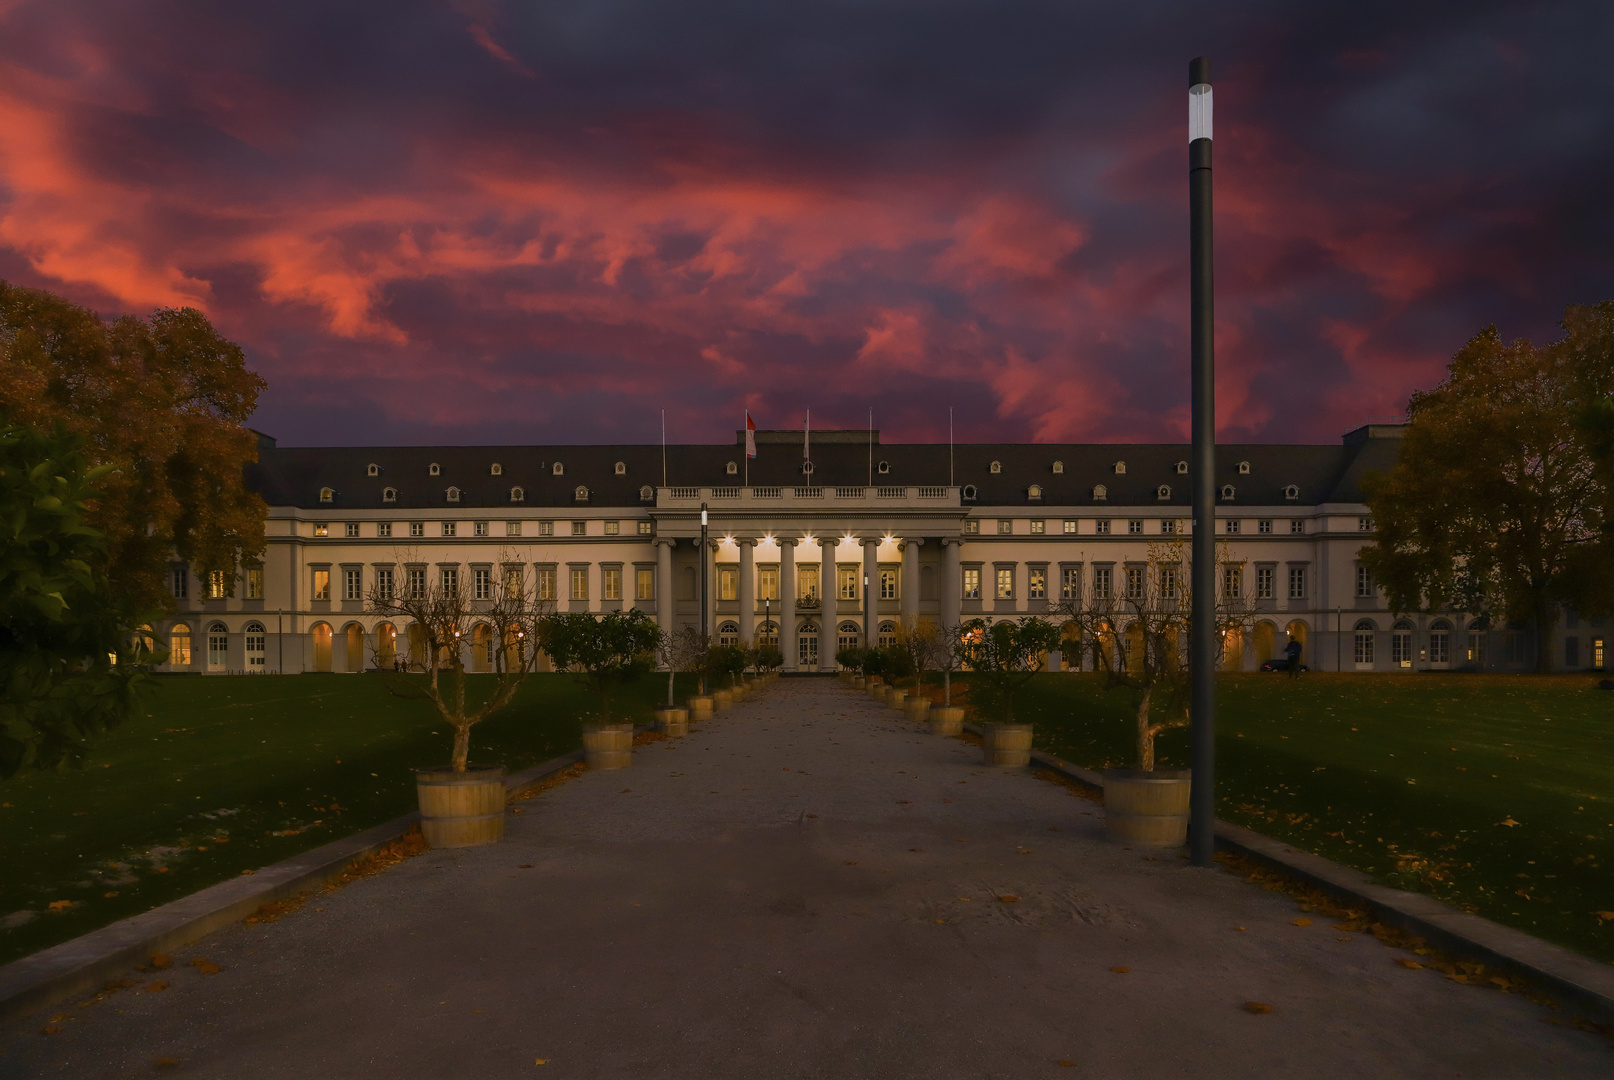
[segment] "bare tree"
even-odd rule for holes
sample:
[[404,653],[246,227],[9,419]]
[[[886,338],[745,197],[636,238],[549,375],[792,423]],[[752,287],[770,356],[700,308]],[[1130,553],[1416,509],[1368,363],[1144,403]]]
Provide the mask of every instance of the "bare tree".
[[677,673],[697,670],[706,656],[708,644],[693,626],[685,626],[670,634],[664,635],[657,649],[658,663],[667,669],[668,679],[667,690],[669,707],[675,706],[675,677]]
[[[1101,594],[1065,598],[1056,606],[1057,615],[1081,634],[1078,655],[1085,654],[1112,686],[1126,686],[1136,692],[1137,768],[1148,772],[1155,768],[1155,738],[1160,732],[1188,724],[1188,668],[1186,650],[1192,605],[1191,564],[1187,546],[1181,539],[1149,544],[1145,563],[1124,566],[1122,578]],[[1242,643],[1254,619],[1253,601],[1248,598],[1243,563],[1233,559],[1225,543],[1218,546],[1218,594],[1215,609],[1217,652],[1213,662],[1220,668],[1228,642]]]
[[[388,686],[395,695],[430,700],[442,722],[454,731],[451,768],[462,773],[468,765],[470,729],[510,702],[523,680],[537,665],[539,621],[553,610],[553,600],[538,598],[536,577],[516,553],[501,549],[498,567],[489,570],[488,579],[469,586],[461,567],[427,566],[412,548],[394,552],[395,565],[403,568],[403,577],[379,576],[367,598],[368,611],[400,622],[414,646],[408,667],[424,669],[425,681],[395,679]],[[493,691],[474,708],[467,706],[465,650],[467,643],[477,655],[477,663],[496,678]]]
[[942,628],[933,620],[927,617],[905,619],[898,628],[896,648],[904,654],[915,677],[915,693],[923,689],[923,680],[927,671],[936,671],[945,667],[947,647]]

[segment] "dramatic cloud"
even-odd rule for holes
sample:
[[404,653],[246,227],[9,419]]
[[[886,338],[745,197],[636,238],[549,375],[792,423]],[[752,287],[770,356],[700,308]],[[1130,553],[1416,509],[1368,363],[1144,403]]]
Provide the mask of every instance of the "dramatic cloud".
[[1186,59],[1201,51],[1216,60],[1219,414],[1227,439],[1328,439],[1366,419],[1393,417],[1472,332],[1493,321],[1508,335],[1549,336],[1564,305],[1614,297],[1614,207],[1607,198],[1614,116],[1603,60],[1614,41],[1609,5],[1357,5],[1339,13],[1293,5],[869,4],[294,4],[252,8],[0,2],[0,277],[63,292],[108,313],[194,304],[243,344],[270,384],[257,424],[291,442],[654,440],[664,408],[673,438],[720,441],[749,406],[762,426],[861,424],[869,407],[890,439],[942,435],[951,405],[961,438],[1068,440],[1186,437]]

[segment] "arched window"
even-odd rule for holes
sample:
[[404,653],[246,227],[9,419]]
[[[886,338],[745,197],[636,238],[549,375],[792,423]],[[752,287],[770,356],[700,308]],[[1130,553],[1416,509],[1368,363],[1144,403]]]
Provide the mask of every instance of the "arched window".
[[471,669],[474,672],[484,673],[493,671],[493,630],[487,623],[478,623],[473,627],[471,646]]
[[859,647],[861,643],[861,632],[857,623],[850,621],[844,621],[837,626],[837,651]]
[[737,463],[733,461],[726,462],[726,475],[737,475],[739,471]]
[[994,460],[989,464],[989,472],[993,474],[1000,474],[1002,470],[1001,462]]
[[1235,497],[1235,489],[1233,485],[1229,484],[1222,486],[1220,494],[1223,501],[1232,501]]
[[262,623],[253,620],[244,627],[244,648],[246,669],[248,673],[263,673],[266,669],[266,630]]
[[1178,475],[1186,475],[1188,472],[1188,462],[1185,460],[1180,460],[1176,463],[1175,470]]
[[961,495],[962,499],[972,501],[976,499],[977,495],[977,488],[973,485],[965,485],[962,490]]
[[490,476],[502,476],[503,472],[503,468],[501,463],[494,463],[490,465]]
[[1294,501],[1299,499],[1299,490],[1298,486],[1290,484],[1284,488],[1284,492],[1286,500]]
[[1353,632],[1353,656],[1355,665],[1361,669],[1371,668],[1375,660],[1376,627],[1372,621],[1364,619],[1356,623]]
[[1055,474],[1064,474],[1064,465],[1062,461],[1057,460],[1052,463],[1051,471]]
[[1028,499],[1033,500],[1040,500],[1042,497],[1042,489],[1040,485],[1033,484],[1028,487],[1027,492]]
[[319,501],[322,503],[329,503],[333,501],[334,495],[334,490],[329,487],[322,487],[319,492]]
[[514,486],[510,489],[509,498],[512,503],[524,502],[524,489],[519,486]]
[[365,636],[363,627],[357,623],[350,623],[344,630],[345,661],[344,670],[350,673],[362,673],[364,666]]
[[1126,474],[1127,469],[1125,461],[1118,461],[1113,464],[1112,468],[1115,475],[1122,475]]
[[187,624],[179,623],[170,630],[170,649],[169,666],[174,667],[189,667],[192,663],[192,637],[190,628]]
[[720,645],[727,646],[733,646],[738,644],[739,627],[737,623],[732,621],[725,621],[718,626],[718,640]]
[[1431,666],[1449,666],[1451,653],[1451,623],[1444,619],[1438,619],[1430,625],[1428,656]]
[[378,477],[381,471],[379,465],[371,462],[367,467],[367,476],[372,477]]
[[562,463],[557,461],[552,466],[552,475],[557,476],[564,476],[564,467]]
[[1396,667],[1411,669],[1413,660],[1412,642],[1413,624],[1406,620],[1400,620],[1393,625],[1391,634],[1392,662]]
[[771,621],[765,621],[757,629],[757,642],[758,646],[778,647],[779,643],[778,637],[779,633],[778,623]]
[[641,500],[645,502],[653,502],[655,498],[654,488],[650,485],[642,485],[639,492]]
[[320,621],[311,630],[313,669],[317,672],[332,672],[332,629],[329,624]]
[[1107,489],[1105,485],[1096,485],[1092,490],[1092,499],[1095,501],[1107,501]]
[[920,565],[920,601],[937,600],[936,579],[935,567],[928,565]]
[[429,464],[428,469],[429,476],[435,477],[440,475],[441,471],[440,465],[434,462]]
[[889,474],[890,470],[890,465],[888,461],[883,460],[877,463],[877,472],[880,474]]
[[1237,473],[1240,475],[1249,475],[1251,467],[1249,461],[1241,461],[1237,463]]
[[580,502],[587,502],[589,498],[589,492],[586,486],[578,485],[574,491],[574,500]]
[[1162,501],[1168,501],[1171,497],[1171,489],[1169,485],[1160,485],[1156,491],[1157,500]]
[[227,669],[228,649],[228,628],[221,622],[215,622],[207,628],[207,671],[223,671]]
[[797,663],[800,670],[816,670],[819,663],[819,637],[817,624],[809,620],[799,626],[797,641],[798,653]]
[[883,621],[878,625],[876,645],[880,648],[888,648],[895,645],[897,639],[895,622],[890,621]]
[[397,501],[397,489],[390,487],[383,488],[382,496],[383,502],[391,503]]
[[614,474],[618,476],[622,476],[627,474],[627,466],[625,462],[621,461],[617,461],[614,466]]
[[447,502],[456,503],[461,502],[461,490],[452,486],[447,489],[445,493]]

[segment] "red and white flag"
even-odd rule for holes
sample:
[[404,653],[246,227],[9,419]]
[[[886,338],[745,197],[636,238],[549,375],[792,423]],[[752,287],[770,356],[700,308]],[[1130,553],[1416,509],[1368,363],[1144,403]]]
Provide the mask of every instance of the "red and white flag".
[[746,409],[746,454],[747,458],[755,458],[757,455],[755,437],[756,426]]

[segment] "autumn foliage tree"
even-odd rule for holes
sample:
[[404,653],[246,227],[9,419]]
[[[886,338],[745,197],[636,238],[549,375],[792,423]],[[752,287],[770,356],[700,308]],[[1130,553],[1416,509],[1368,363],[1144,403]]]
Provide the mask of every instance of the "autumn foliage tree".
[[51,293],[0,283],[0,407],[13,421],[47,431],[58,424],[81,440],[92,464],[113,466],[87,507],[86,522],[104,535],[104,550],[96,557],[116,591],[135,609],[161,608],[167,601],[163,571],[174,556],[203,571],[223,571],[227,588],[232,588],[241,559],[263,550],[266,507],[244,484],[243,468],[257,459],[256,435],[245,427],[265,383],[247,367],[241,348],[218,333],[203,313],[189,308],[158,310],[148,318],[127,316],[111,321]]

